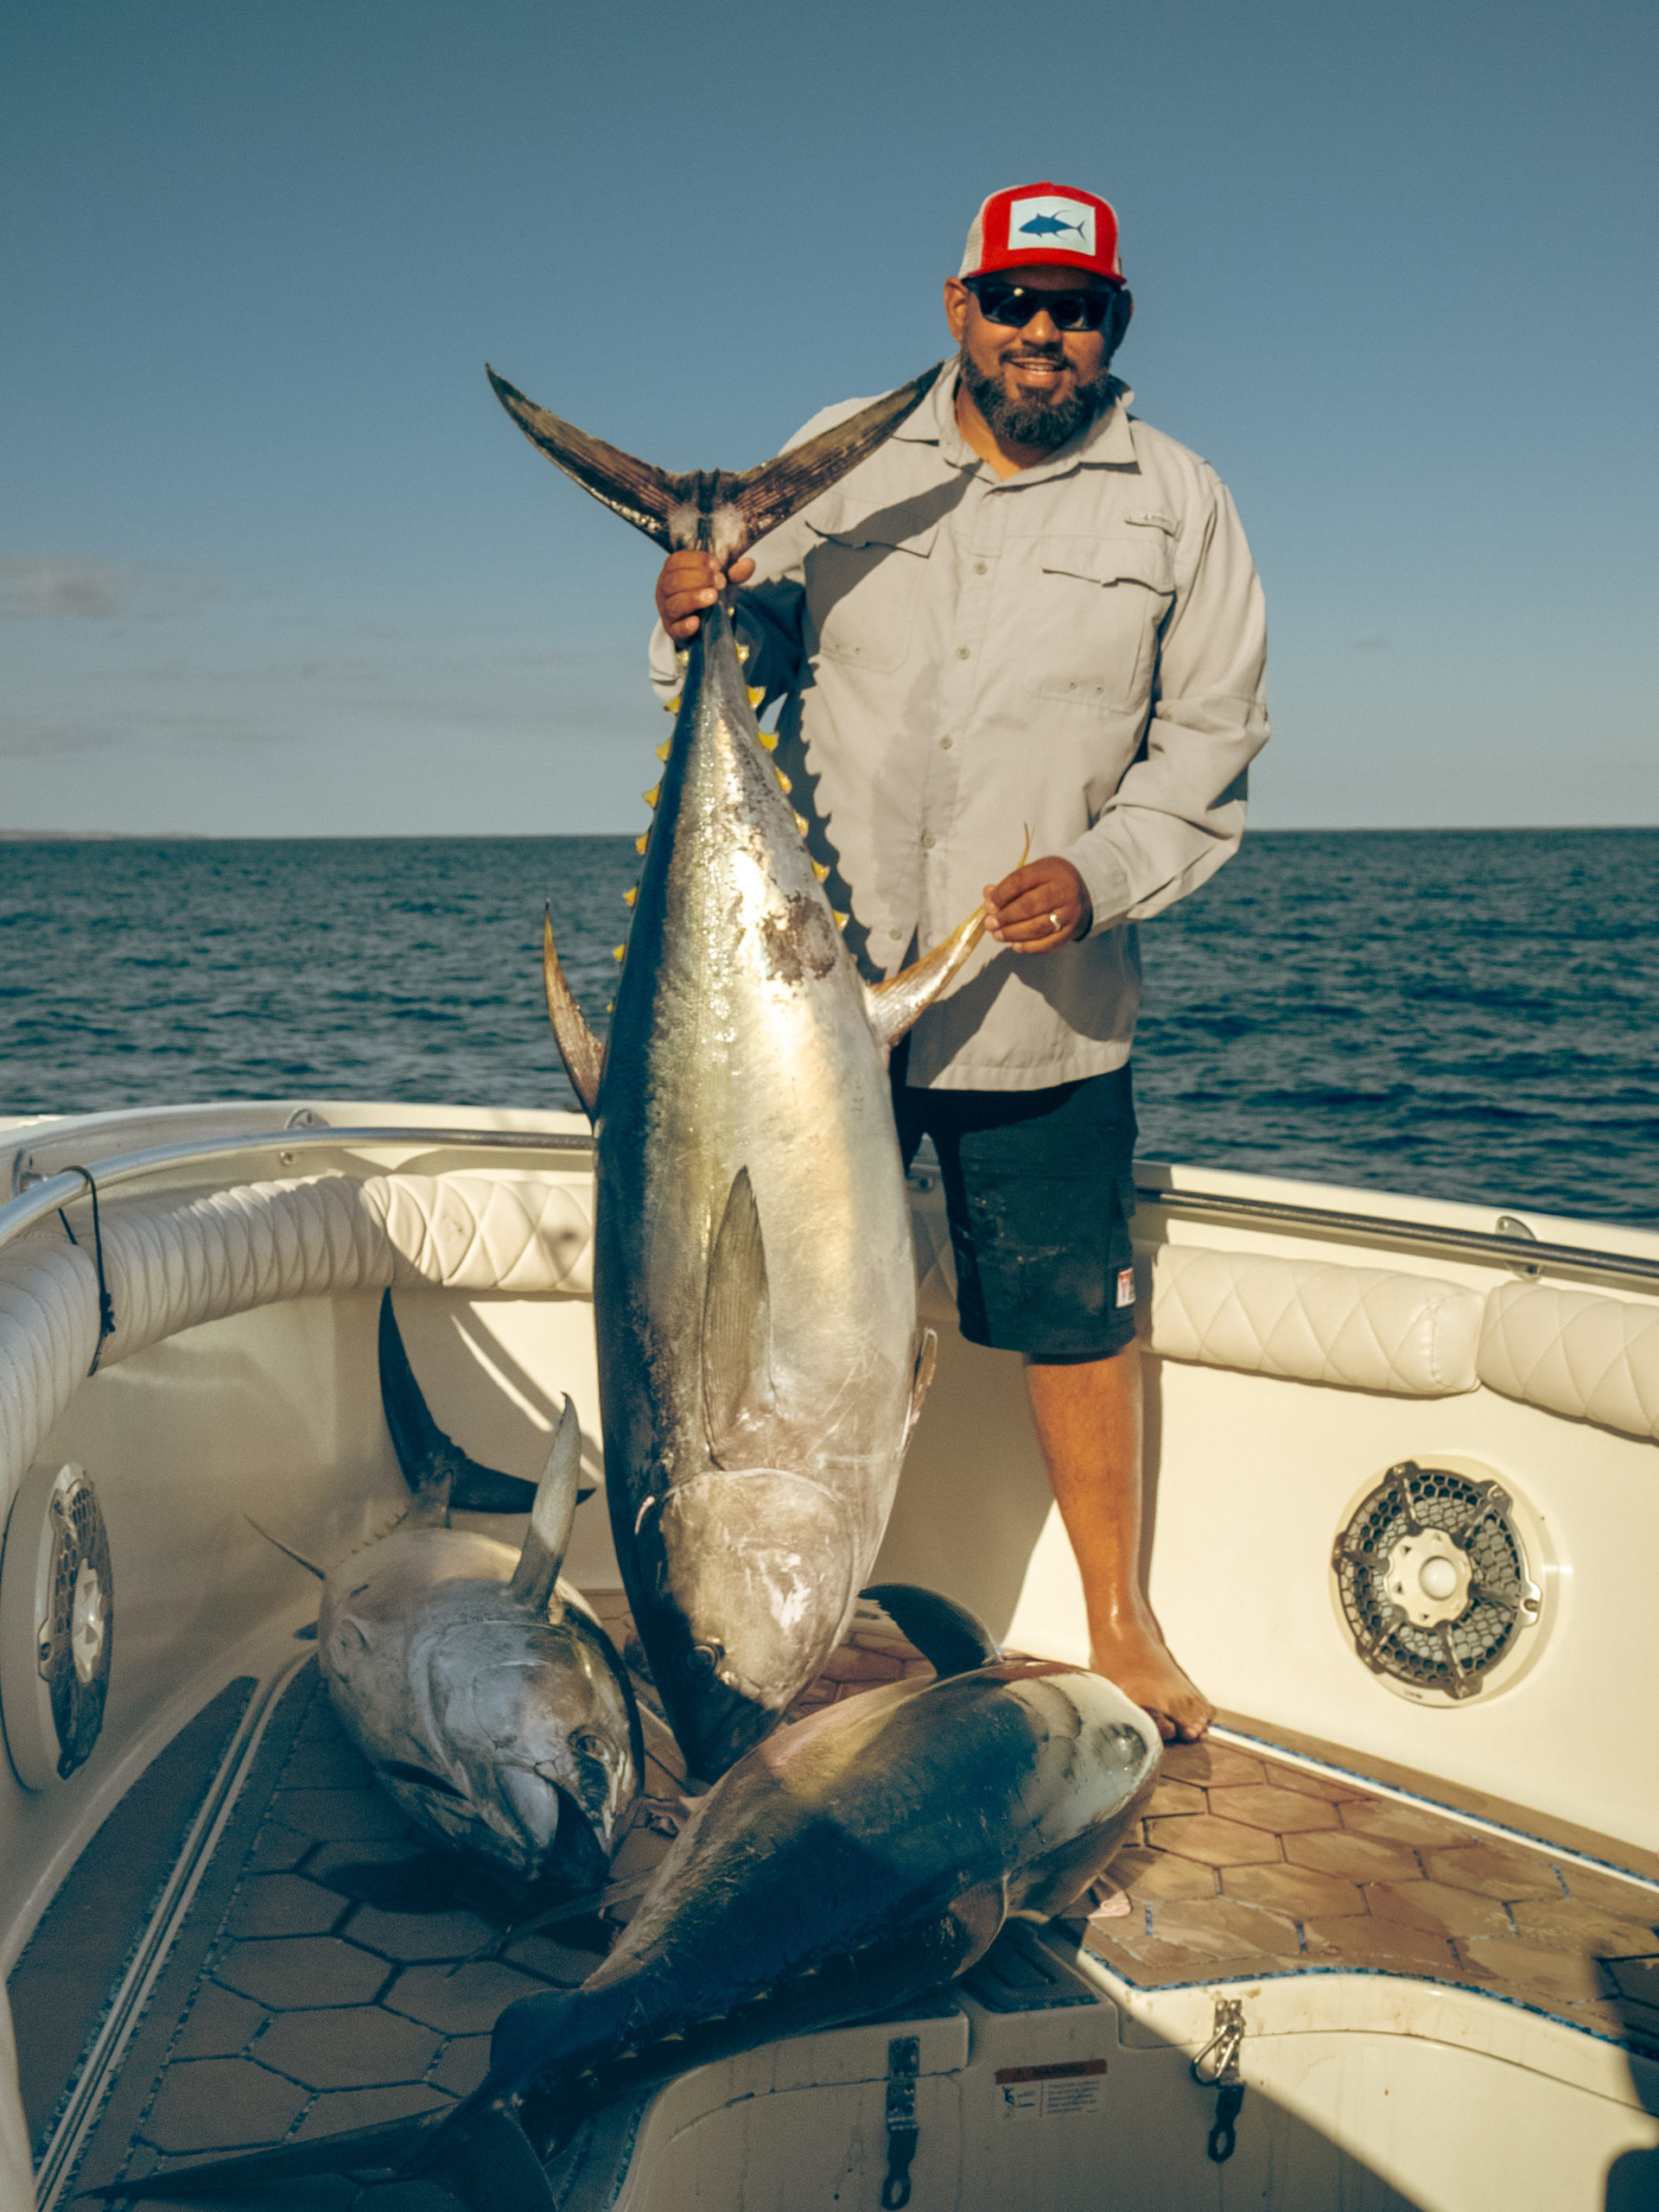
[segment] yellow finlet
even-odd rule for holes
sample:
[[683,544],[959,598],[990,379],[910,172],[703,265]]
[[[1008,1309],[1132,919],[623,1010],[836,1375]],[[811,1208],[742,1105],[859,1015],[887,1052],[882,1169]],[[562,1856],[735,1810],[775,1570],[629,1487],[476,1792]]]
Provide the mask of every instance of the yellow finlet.
[[689,649],[676,649],[674,655],[675,662],[677,667],[683,669],[689,665],[690,657]]
[[660,794],[661,786],[659,783],[642,794],[645,803],[649,806],[654,809],[658,804]]
[[787,796],[793,789],[791,781],[782,769],[775,768],[774,772],[779,790]]
[[794,817],[799,834],[804,837],[807,836],[810,825],[805,817],[797,811]]
[[764,688],[747,687],[748,700],[752,709],[759,709],[766,696]]
[[740,664],[746,664],[751,656],[752,647],[746,642],[738,642],[735,645],[735,651]]
[[655,756],[661,761],[666,762],[671,748],[671,740],[663,742],[655,751]]
[[683,694],[677,694],[664,702],[664,711],[672,714],[677,714],[682,704]]
[[760,744],[768,752],[775,751],[779,741],[778,733],[761,730],[758,733]]
[[638,886],[629,887],[623,894],[625,904],[630,907],[633,906],[637,900],[638,895]]
[[821,884],[827,880],[830,871],[829,866],[813,860],[810,863],[816,879]]
[[623,943],[613,948],[612,957],[620,963],[625,958],[626,945]]
[[832,909],[832,916],[837,928],[844,931],[849,921],[849,913]]
[[646,851],[648,842],[648,832],[639,835],[635,842],[636,852],[643,856]]

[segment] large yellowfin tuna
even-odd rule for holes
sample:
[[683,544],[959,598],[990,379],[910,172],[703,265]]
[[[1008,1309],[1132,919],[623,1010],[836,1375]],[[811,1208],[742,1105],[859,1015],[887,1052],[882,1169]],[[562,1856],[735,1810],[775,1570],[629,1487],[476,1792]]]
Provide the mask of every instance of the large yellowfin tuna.
[[[697,1803],[615,1948],[578,1989],[541,1993],[512,2004],[496,2021],[486,2079],[459,2109],[121,2186],[132,2196],[234,2198],[245,2189],[276,2205],[275,2186],[317,2174],[399,2179],[409,2193],[385,2202],[480,2212],[555,2212],[543,2164],[594,2109],[701,2062],[906,2004],[971,1967],[1012,1915],[1041,1920],[1065,1910],[1112,1859],[1154,1786],[1161,1748],[1147,1717],[1102,1675],[1058,1662],[1002,1658],[978,1621],[948,1600],[917,1589],[885,1585],[871,1592],[934,1663],[938,1679],[898,1682],[822,1708],[752,1751]],[[378,2202],[372,2186],[356,2201],[366,2212]]]
[[[693,1771],[713,1779],[767,1732],[841,1639],[880,1541],[932,1356],[918,1333],[905,1188],[885,1073],[887,1049],[969,957],[983,925],[978,912],[926,959],[880,988],[866,986],[845,946],[747,686],[729,608],[709,608],[685,658],[683,690],[655,808],[607,1046],[602,1052],[568,988],[549,934],[545,966],[550,1009],[568,1071],[597,1132],[595,1309],[609,1510],[624,1582],[660,1694]],[[745,474],[669,475],[576,431],[491,374],[499,397],[521,428],[566,474],[664,548],[704,547],[727,563],[868,456],[925,397],[934,370],[822,435]]]

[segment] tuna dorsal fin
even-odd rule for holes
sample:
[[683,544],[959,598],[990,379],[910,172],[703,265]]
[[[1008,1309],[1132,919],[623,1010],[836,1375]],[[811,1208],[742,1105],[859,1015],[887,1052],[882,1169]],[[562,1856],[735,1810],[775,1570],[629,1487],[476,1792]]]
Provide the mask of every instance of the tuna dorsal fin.
[[559,467],[603,504],[664,548],[709,547],[728,559],[780,524],[874,452],[922,401],[941,372],[939,365],[804,444],[742,474],[717,470],[673,475],[591,436],[531,401],[486,365],[486,373],[498,398],[524,433]]
[[510,1586],[514,1594],[534,1610],[543,1610],[552,1594],[568,1545],[580,1494],[582,1431],[574,1401],[567,1395],[544,1471],[538,1486],[524,1543]]
[[941,1679],[973,1671],[1001,1657],[1001,1651],[985,1627],[971,1611],[954,1600],[919,1586],[898,1583],[871,1586],[860,1594],[879,1605],[906,1638],[927,1659]]
[[442,1525],[449,1508],[474,1511],[514,1513],[529,1510],[534,1503],[536,1486],[523,1479],[483,1466],[461,1452],[434,1421],[409,1362],[388,1291],[383,1294],[378,1325],[378,1368],[383,1405],[397,1461],[416,1501],[404,1526]]
[[705,1292],[702,1354],[705,1425],[711,1454],[718,1465],[728,1467],[741,1453],[741,1438],[754,1420],[769,1415],[776,1408],[771,1370],[771,1320],[768,1277],[761,1225],[747,1166],[734,1177],[712,1251]]
[[594,1115],[603,1065],[604,1047],[589,1026],[566,980],[554,940],[550,912],[544,909],[543,961],[544,989],[551,1026],[568,1078],[590,1122]]

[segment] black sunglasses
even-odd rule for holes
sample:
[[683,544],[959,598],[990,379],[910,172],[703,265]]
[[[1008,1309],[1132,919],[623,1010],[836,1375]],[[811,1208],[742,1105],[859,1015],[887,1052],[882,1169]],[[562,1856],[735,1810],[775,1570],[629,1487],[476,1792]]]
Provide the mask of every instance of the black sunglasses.
[[994,277],[980,276],[963,280],[988,321],[1020,329],[1044,311],[1062,332],[1099,331],[1103,326],[1119,288],[1055,290],[1022,287]]

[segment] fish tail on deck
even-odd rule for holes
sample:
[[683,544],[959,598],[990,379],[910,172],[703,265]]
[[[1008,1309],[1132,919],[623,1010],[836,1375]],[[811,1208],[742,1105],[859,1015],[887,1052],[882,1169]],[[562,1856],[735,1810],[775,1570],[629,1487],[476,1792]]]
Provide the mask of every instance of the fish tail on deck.
[[535,1503],[535,1484],[474,1461],[435,1424],[410,1365],[396,1319],[390,1289],[383,1294],[378,1333],[378,1370],[384,1410],[397,1459],[414,1498],[404,1527],[445,1526],[449,1508],[477,1511],[517,1513],[527,1510]]

